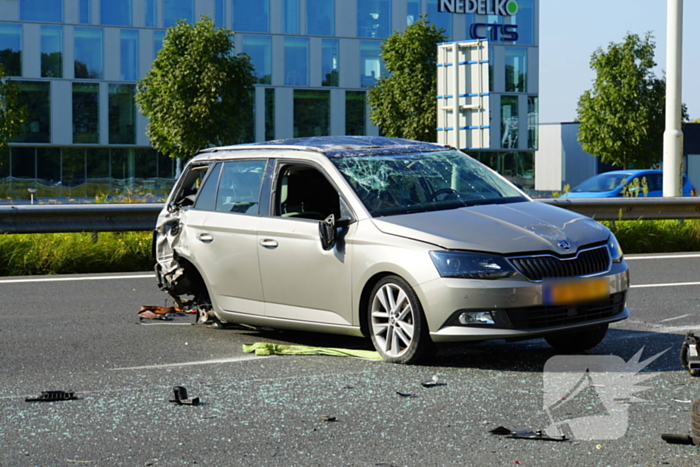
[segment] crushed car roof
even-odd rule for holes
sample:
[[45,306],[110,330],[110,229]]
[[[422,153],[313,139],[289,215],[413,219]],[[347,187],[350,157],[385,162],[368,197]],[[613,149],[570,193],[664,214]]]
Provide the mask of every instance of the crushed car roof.
[[320,137],[308,137],[278,140],[204,149],[199,154],[222,151],[276,149],[303,150],[312,150],[323,154],[330,158],[363,155],[389,154],[408,151],[417,152],[427,152],[444,150],[445,146],[433,143],[422,142],[406,139],[375,136],[324,136]]

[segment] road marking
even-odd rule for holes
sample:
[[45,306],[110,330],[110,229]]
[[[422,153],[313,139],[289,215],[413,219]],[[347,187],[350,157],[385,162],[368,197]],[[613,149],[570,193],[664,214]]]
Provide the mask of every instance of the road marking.
[[98,276],[76,277],[49,277],[33,278],[11,279],[0,279],[0,284],[9,283],[23,283],[46,282],[76,281],[97,280],[133,279],[155,278],[155,274],[141,274],[139,275],[115,276]]
[[684,255],[668,255],[646,256],[637,256],[635,257],[625,256],[625,261],[636,260],[660,259],[666,259],[689,258],[700,258],[700,254],[686,254]]
[[631,285],[630,288],[644,288],[665,287],[688,286],[695,286],[700,285],[700,282],[685,282],[683,283],[673,283],[651,284]]
[[672,321],[684,318],[689,316],[693,316],[690,314],[687,314],[683,315],[666,319],[660,321],[658,321],[662,323],[665,322]]
[[132,370],[149,369],[166,368],[184,366],[189,366],[224,363],[231,363],[247,361],[258,360],[265,358],[269,358],[272,356],[263,356],[261,357],[252,356],[248,357],[243,357],[224,359],[220,359],[201,361],[177,363],[157,365],[142,366],[134,367],[114,368],[110,369],[111,371]]

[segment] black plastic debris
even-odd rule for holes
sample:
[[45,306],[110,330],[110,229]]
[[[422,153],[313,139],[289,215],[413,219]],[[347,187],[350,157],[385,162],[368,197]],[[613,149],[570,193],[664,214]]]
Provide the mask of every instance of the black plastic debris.
[[174,399],[170,400],[170,402],[176,403],[179,405],[191,405],[195,406],[200,405],[200,400],[197,398],[189,399],[186,388],[181,386],[174,386]]
[[685,369],[689,372],[691,376],[696,376],[700,375],[700,338],[696,337],[692,331],[686,334],[686,336],[681,347],[680,356],[681,363]]
[[532,440],[553,441],[557,442],[568,441],[566,435],[551,437],[541,430],[536,431],[524,430],[517,431],[511,430],[502,426],[497,427],[497,428],[490,430],[490,433],[495,435],[502,436],[507,438],[526,439]]
[[443,386],[447,384],[439,382],[439,379],[437,375],[435,375],[429,380],[425,381],[421,383],[422,386],[426,387],[430,387]]
[[42,391],[40,396],[36,398],[26,398],[25,401],[28,402],[49,402],[69,400],[76,400],[77,398],[73,391]]
[[663,440],[670,444],[694,445],[693,439],[690,435],[672,434],[662,434],[661,437]]
[[405,393],[398,391],[396,391],[396,394],[402,397],[407,398],[409,398],[418,397],[414,394],[410,393]]
[[337,421],[337,418],[334,416],[324,416],[320,417],[320,420],[328,422],[333,422]]

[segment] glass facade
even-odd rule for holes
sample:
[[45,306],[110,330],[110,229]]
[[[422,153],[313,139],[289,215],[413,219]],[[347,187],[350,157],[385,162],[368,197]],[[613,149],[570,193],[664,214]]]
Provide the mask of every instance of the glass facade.
[[503,95],[501,98],[501,148],[518,148],[518,96],[509,96]]
[[271,84],[272,71],[271,40],[271,36],[249,35],[244,35],[242,39],[242,44],[243,52],[250,56],[255,69],[254,71],[258,79],[258,82],[262,84]]
[[421,12],[421,0],[407,0],[407,8],[406,25],[410,25],[419,20]]
[[94,28],[76,27],[74,30],[74,68],[75,78],[102,79],[103,75],[103,30],[100,28]]
[[454,15],[448,12],[442,12],[438,11],[438,0],[428,0],[427,4],[428,10],[428,20],[439,28],[445,29],[445,33],[448,38],[447,41],[452,40],[453,34],[452,19]]
[[362,91],[346,91],[346,105],[345,114],[346,120],[345,135],[366,135],[366,94]]
[[391,33],[391,0],[357,0],[357,36],[368,38],[387,38]]
[[144,22],[146,27],[156,27],[157,11],[157,7],[156,0],[144,0],[143,6],[144,8]]
[[111,0],[100,0],[100,25],[132,26],[132,0],[121,0],[117,1]]
[[72,103],[73,141],[74,144],[86,143],[99,144],[99,85],[96,83],[73,83]]
[[165,31],[161,31],[159,30],[153,32],[153,55],[154,59],[156,58],[158,53],[162,47],[165,35]]
[[325,136],[330,134],[330,92],[318,90],[294,90],[294,138],[300,137],[317,136]]
[[265,88],[265,135],[264,137],[266,141],[275,139],[275,90],[272,88]]
[[217,27],[225,27],[226,23],[226,0],[215,0],[215,7],[214,22]]
[[284,61],[285,76],[284,85],[308,86],[309,78],[309,39],[303,38],[286,37],[284,41]]
[[538,96],[528,96],[528,149],[538,150],[538,131],[539,121]]
[[283,33],[288,34],[300,34],[300,0],[283,0]]
[[0,63],[3,67],[5,75],[12,76],[22,76],[21,56],[22,29],[20,24],[0,24]]
[[78,22],[81,24],[91,24],[91,0],[79,0],[78,9],[79,9],[78,14]]
[[323,86],[339,86],[339,41],[336,39],[322,39],[321,61],[322,81]]
[[360,78],[362,87],[367,87],[375,85],[380,76],[386,72],[383,61],[381,58],[380,42],[374,41],[360,41]]
[[47,22],[63,22],[63,0],[23,0],[19,2],[20,21]]
[[307,0],[307,34],[312,35],[330,36],[335,35],[335,3],[324,0]]
[[120,30],[120,80],[125,81],[134,81],[138,79],[138,31],[133,29]]
[[254,1],[246,0],[233,0],[233,30],[237,32],[239,31],[246,32],[259,32],[266,33],[270,32],[270,0],[258,0]]
[[15,81],[20,90],[20,96],[23,103],[27,106],[29,113],[29,118],[24,127],[24,134],[14,139],[15,142],[36,143],[50,143],[50,82],[28,81]]
[[183,20],[186,22],[193,22],[194,13],[193,0],[163,0],[163,17],[164,27],[168,28],[176,25],[178,20]]
[[135,144],[135,131],[136,107],[134,102],[135,86],[127,84],[109,84],[109,91],[108,100],[109,110],[108,114],[109,128],[109,144]]
[[527,92],[527,48],[505,47],[505,92]]

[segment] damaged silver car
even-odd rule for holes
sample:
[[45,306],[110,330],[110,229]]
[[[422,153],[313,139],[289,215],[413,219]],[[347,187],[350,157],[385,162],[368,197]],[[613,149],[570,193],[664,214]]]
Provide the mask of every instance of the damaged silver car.
[[544,337],[553,348],[565,352],[585,351],[602,342],[610,323],[627,318],[626,295],[629,285],[628,268],[616,238],[606,227],[591,219],[563,209],[536,202],[492,170],[459,151],[444,146],[396,138],[343,136],[302,138],[203,150],[188,162],[159,216],[154,239],[158,284],[182,306],[198,309],[203,318],[219,322],[370,337],[377,351],[389,362],[414,363],[429,355],[439,343],[499,339],[511,341]]

